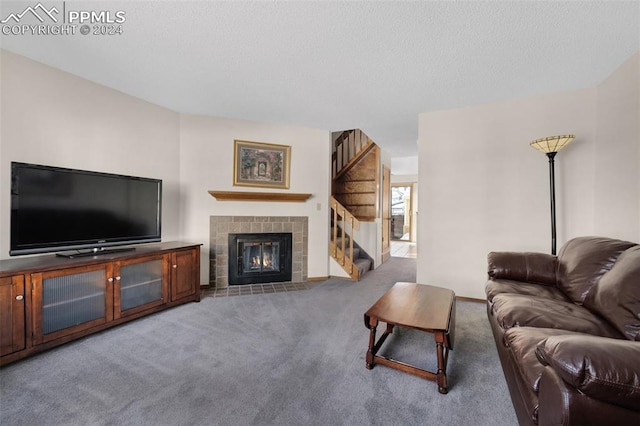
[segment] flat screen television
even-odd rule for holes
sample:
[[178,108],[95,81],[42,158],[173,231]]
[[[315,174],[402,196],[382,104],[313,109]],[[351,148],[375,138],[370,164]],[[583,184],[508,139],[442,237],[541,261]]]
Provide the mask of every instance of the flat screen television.
[[162,180],[15,162],[11,162],[11,174],[10,255],[18,255],[62,251],[61,255],[73,257],[85,254],[89,255],[129,249],[125,248],[105,249],[111,247],[161,241],[161,218]]

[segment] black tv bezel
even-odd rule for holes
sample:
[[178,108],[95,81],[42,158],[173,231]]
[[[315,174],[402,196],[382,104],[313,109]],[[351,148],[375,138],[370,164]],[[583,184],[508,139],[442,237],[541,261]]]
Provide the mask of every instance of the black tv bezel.
[[[67,257],[98,254],[127,250],[127,248],[113,249],[104,248],[161,242],[162,218],[162,189],[163,183],[161,179],[143,177],[63,167],[11,161],[10,223],[10,239],[9,256],[49,253],[63,251],[60,255]],[[14,178],[16,169],[25,167],[42,170],[49,170],[57,172],[89,175],[131,180],[154,182],[158,184],[158,196],[156,225],[156,234],[147,236],[138,236],[98,239],[51,242],[16,246],[18,242],[14,242],[14,217],[15,211],[14,206],[16,195],[16,183]]]

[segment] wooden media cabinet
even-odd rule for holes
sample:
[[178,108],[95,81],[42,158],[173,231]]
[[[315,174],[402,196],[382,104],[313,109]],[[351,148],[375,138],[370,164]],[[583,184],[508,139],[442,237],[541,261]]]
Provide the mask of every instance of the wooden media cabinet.
[[139,245],[132,251],[66,259],[52,255],[0,260],[0,365],[4,365],[31,355],[122,323],[181,304],[200,300],[200,244],[176,242]]

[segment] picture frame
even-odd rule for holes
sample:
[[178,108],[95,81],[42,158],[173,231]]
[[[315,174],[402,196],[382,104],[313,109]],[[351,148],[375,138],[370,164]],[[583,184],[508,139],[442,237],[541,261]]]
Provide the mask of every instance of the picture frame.
[[290,153],[291,147],[286,145],[238,140],[234,140],[234,186],[263,187],[285,189],[289,189],[290,181]]

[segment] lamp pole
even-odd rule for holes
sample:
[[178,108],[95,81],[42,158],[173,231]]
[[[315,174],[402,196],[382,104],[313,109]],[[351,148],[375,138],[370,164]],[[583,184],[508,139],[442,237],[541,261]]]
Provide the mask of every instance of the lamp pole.
[[549,165],[550,187],[550,198],[551,220],[551,254],[556,256],[556,220],[555,197],[555,183],[554,162],[554,158],[557,152],[550,152],[546,153],[549,159]]
[[575,137],[574,135],[559,135],[538,139],[530,142],[530,146],[540,151],[545,153],[549,160],[550,192],[551,226],[552,241],[551,254],[555,256],[556,254],[556,219],[555,196],[555,183],[554,160],[557,153],[567,145],[573,141]]

